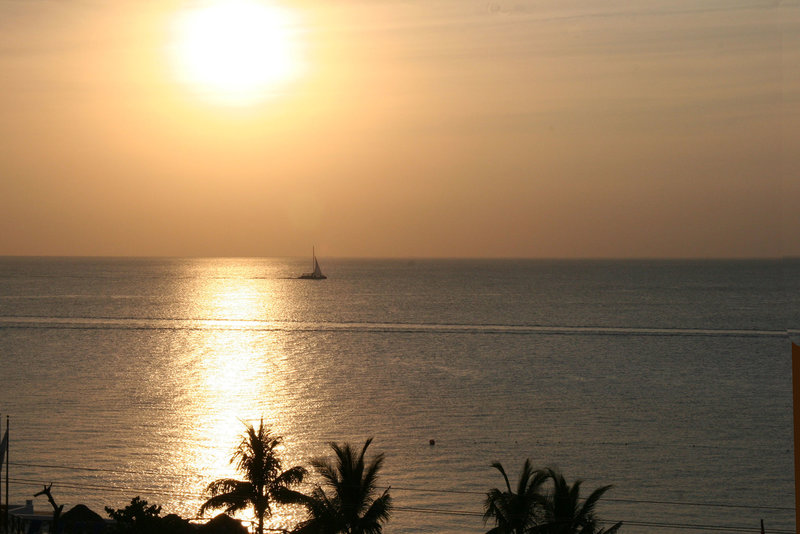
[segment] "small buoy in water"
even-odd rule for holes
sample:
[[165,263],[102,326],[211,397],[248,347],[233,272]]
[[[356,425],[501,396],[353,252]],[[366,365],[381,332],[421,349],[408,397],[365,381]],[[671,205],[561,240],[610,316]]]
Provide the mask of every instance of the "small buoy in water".
[[435,444],[435,440],[434,439],[430,439],[429,441],[429,445],[432,446],[436,445]]

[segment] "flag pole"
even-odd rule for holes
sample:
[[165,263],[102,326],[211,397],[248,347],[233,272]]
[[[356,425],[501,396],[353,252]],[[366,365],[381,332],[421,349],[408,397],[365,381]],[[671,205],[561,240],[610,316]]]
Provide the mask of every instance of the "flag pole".
[[[0,461],[0,506],[2,506],[2,476],[3,468],[2,461]],[[2,518],[3,520],[3,524],[5,529],[3,532],[7,532],[7,526],[5,520],[5,513],[4,513]],[[4,458],[4,457],[3,453],[6,451],[2,450],[4,451],[0,451],[0,458]],[[1,417],[0,420],[1,422]]]
[[795,508],[796,512],[796,532],[800,533],[800,457],[798,447],[798,443],[800,443],[800,346],[792,342],[792,351],[791,355],[792,365],[793,405],[794,439]]
[[8,532],[10,512],[9,505],[9,455],[10,447],[9,424],[9,415],[7,415],[6,420],[6,449],[5,453],[6,467],[5,499],[6,500],[5,515],[5,529],[6,533]]
[[9,452],[10,448],[9,425],[9,415],[6,416],[6,431],[5,435],[6,439],[5,447],[6,445],[5,456],[6,467],[5,496],[5,516],[4,529],[7,534],[9,527],[9,479]]

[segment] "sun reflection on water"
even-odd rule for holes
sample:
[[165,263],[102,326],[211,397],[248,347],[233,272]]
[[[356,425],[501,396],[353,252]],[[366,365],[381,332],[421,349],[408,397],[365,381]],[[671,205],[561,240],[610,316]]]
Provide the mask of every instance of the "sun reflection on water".
[[[191,352],[182,355],[183,361],[178,363],[192,382],[190,388],[192,397],[185,405],[183,417],[190,430],[186,449],[180,452],[181,471],[198,474],[194,488],[198,496],[208,483],[219,478],[242,478],[231,461],[233,452],[244,432],[246,424],[257,425],[261,417],[274,434],[283,435],[289,430],[295,409],[285,394],[288,388],[287,379],[292,373],[289,358],[284,354],[285,332],[249,328],[238,325],[234,328],[204,328]],[[223,276],[193,278],[191,291],[193,316],[212,321],[266,321],[269,309],[275,305],[276,284],[281,281],[253,277],[250,273],[239,272],[232,266]],[[285,527],[298,522],[297,511],[283,510],[278,507],[267,525]],[[253,520],[250,510],[237,514],[237,518]],[[295,465],[282,455],[285,469]],[[223,510],[215,510],[206,515],[212,517]],[[202,501],[198,498],[194,511]]]

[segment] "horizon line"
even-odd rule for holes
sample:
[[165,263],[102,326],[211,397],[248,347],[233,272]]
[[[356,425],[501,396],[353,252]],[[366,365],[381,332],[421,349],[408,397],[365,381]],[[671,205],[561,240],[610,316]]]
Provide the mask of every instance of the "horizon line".
[[[325,255],[324,258],[331,259],[358,260],[530,260],[553,261],[757,261],[800,260],[800,255],[766,256],[410,256],[397,256],[393,255],[375,256]],[[305,255],[277,255],[273,256],[255,255],[138,255],[108,254],[86,255],[78,254],[74,255],[54,254],[0,254],[0,258],[4,259],[19,258],[42,259],[288,259],[305,258]]]

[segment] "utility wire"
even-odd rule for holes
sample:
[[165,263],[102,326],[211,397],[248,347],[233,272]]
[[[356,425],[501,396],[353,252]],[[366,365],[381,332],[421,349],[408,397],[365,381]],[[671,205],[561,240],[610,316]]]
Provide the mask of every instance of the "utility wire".
[[[793,511],[795,507],[785,507],[765,505],[750,505],[726,503],[679,501],[669,501],[650,499],[635,499],[604,497],[603,502],[615,502],[633,504],[651,504],[673,506],[683,506],[739,509],[785,511]],[[39,468],[58,469],[74,471],[86,471],[93,472],[134,474],[138,475],[145,474],[158,476],[162,478],[175,477],[187,477],[188,475],[177,473],[172,474],[150,470],[134,470],[82,467],[77,467],[47,464],[34,464],[18,462],[10,462],[10,465]],[[436,489],[401,486],[391,486],[392,490],[429,493],[478,495],[485,496],[486,492],[470,490]]]
[[[736,526],[674,523],[635,521],[623,521],[623,525],[637,526],[655,528],[688,529],[707,531],[728,532],[752,533],[757,531],[757,527],[749,526]],[[795,530],[775,529],[770,527],[769,534],[795,534]]]
[[[16,462],[10,462],[10,465],[39,468],[57,469],[79,471],[87,471],[113,473],[138,474],[148,474],[164,476],[164,473],[158,471],[146,470],[135,470],[115,469],[103,468],[81,467],[75,467],[58,465],[42,464],[36,464]],[[176,477],[182,475],[175,474]]]
[[[58,481],[54,482],[61,488],[85,490],[85,489],[106,491],[120,493],[136,493],[154,495],[176,496],[188,498],[197,498],[198,494],[186,492],[149,488],[120,487],[85,484],[80,484]],[[36,486],[49,485],[39,480],[11,478],[9,480],[13,485]]]
[[[794,511],[794,507],[784,507],[752,505],[745,505],[722,503],[702,503],[682,501],[669,501],[638,499],[610,498],[603,497],[603,502],[615,502],[637,504],[652,504],[682,506],[712,507],[750,509],[757,510]],[[485,496],[487,492],[483,492],[464,490],[451,490],[429,489],[406,487],[400,487],[392,485],[392,490],[455,494],[472,494]]]
[[[672,523],[653,521],[622,520],[624,525],[654,528],[689,529],[703,531],[753,533],[753,527],[725,525],[692,524],[688,523]],[[169,491],[150,488],[142,488],[120,487],[85,484],[78,484],[66,482],[58,482],[60,487],[72,489],[89,489],[109,491],[120,493],[139,493],[147,495],[155,495],[178,496],[188,498],[196,498],[198,494],[176,491]],[[432,508],[409,506],[395,506],[394,511],[421,514],[472,517],[483,517],[482,513],[478,512],[461,510],[449,510],[438,508]],[[9,480],[15,485],[38,486],[45,483],[35,480],[14,478]],[[770,534],[794,534],[793,530],[770,529]],[[617,523],[617,520],[605,520],[604,523]],[[438,490],[442,492],[465,493],[456,491]]]
[[[676,523],[649,521],[621,520],[622,523],[627,526],[637,526],[655,528],[690,529],[707,531],[730,532],[736,532],[753,533],[754,527],[719,525]],[[452,515],[470,517],[483,517],[483,513],[468,511],[446,510],[429,508],[394,506],[393,511],[404,512],[423,513],[443,515]],[[770,534],[794,534],[793,530],[770,529]],[[603,523],[613,524],[619,522],[616,520],[603,520]]]

